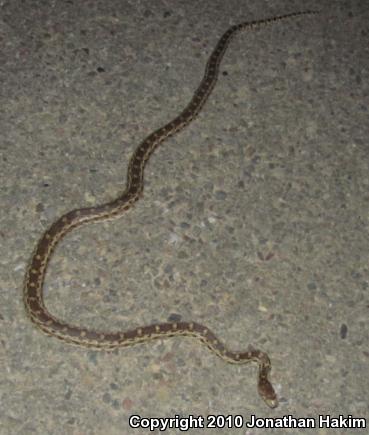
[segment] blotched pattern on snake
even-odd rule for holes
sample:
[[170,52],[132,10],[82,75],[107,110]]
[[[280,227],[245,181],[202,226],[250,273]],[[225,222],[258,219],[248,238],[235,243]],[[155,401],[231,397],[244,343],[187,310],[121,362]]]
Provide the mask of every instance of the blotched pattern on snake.
[[252,348],[242,352],[236,352],[228,349],[208,327],[195,322],[171,322],[154,324],[120,332],[102,332],[68,324],[53,316],[45,306],[43,298],[43,286],[47,268],[52,252],[60,240],[70,231],[88,223],[118,218],[131,208],[140,197],[144,186],[144,168],[149,158],[158,145],[175,133],[179,132],[195,118],[208,98],[217,80],[220,62],[232,38],[241,31],[254,29],[278,21],[317,13],[313,11],[303,11],[252,22],[247,22],[232,26],[225,32],[216,45],[207,62],[203,78],[189,103],[180,114],[167,124],[147,136],[134,152],[129,162],[127,180],[125,191],[115,200],[95,207],[76,209],[64,214],[47,229],[39,241],[34,252],[26,274],[24,290],[24,302],[27,313],[34,324],[45,333],[69,343],[91,348],[108,350],[162,338],[178,336],[192,336],[204,343],[211,351],[229,363],[242,364],[252,361],[258,363],[258,390],[260,395],[272,409],[278,405],[276,394],[268,378],[271,368],[270,360],[266,353]]

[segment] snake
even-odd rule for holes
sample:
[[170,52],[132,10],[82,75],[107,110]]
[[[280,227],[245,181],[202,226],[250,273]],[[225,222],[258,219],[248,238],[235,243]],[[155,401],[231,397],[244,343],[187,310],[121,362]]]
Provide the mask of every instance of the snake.
[[64,342],[87,348],[102,350],[110,350],[158,339],[181,336],[194,337],[227,363],[240,364],[255,362],[258,367],[257,389],[260,396],[270,408],[275,408],[278,404],[277,394],[269,378],[271,370],[271,361],[266,353],[250,346],[244,351],[232,351],[205,325],[192,321],[171,321],[143,326],[124,331],[110,332],[93,330],[67,323],[51,314],[45,306],[43,291],[46,272],[51,256],[57,245],[67,233],[86,224],[118,218],[131,209],[144,192],[144,167],[157,146],[185,127],[198,115],[213,89],[217,81],[220,63],[231,40],[242,31],[253,30],[278,21],[318,13],[317,11],[306,10],[254,21],[233,25],[220,38],[208,59],[202,79],[190,101],[180,114],[165,125],[148,135],[135,149],[128,163],[126,186],[122,194],[111,201],[95,206],[71,210],[63,215],[50,225],[39,240],[35,248],[26,272],[23,296],[26,312],[31,321],[43,332]]

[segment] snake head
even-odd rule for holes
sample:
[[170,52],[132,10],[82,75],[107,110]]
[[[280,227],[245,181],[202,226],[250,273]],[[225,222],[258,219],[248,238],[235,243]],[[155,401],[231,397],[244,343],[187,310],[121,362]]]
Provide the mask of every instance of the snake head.
[[274,408],[278,406],[278,401],[277,396],[274,389],[272,385],[267,378],[263,377],[262,376],[259,380],[258,385],[258,391],[260,395],[265,402],[270,408]]

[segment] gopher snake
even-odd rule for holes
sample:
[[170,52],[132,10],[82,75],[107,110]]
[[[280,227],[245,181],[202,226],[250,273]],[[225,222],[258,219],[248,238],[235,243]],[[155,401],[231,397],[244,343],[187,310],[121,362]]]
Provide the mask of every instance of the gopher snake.
[[229,351],[209,328],[194,322],[172,322],[155,324],[121,332],[100,332],[68,324],[51,315],[45,306],[43,298],[43,285],[48,264],[52,253],[58,242],[70,231],[87,223],[118,218],[134,205],[143,192],[144,180],[144,169],[147,161],[158,145],[190,123],[200,111],[216,83],[220,62],[232,38],[241,31],[257,28],[281,20],[309,14],[315,14],[315,11],[303,11],[257,21],[243,23],[230,27],[219,40],[208,60],[202,80],[189,103],[179,115],[167,124],[150,134],[135,150],[129,162],[125,192],[115,200],[95,207],[76,209],[64,214],[49,227],[38,242],[26,274],[24,292],[24,302],[27,313],[34,324],[45,333],[69,343],[91,348],[108,350],[144,342],[159,338],[178,336],[189,336],[196,337],[218,356],[230,363],[243,364],[252,361],[258,363],[258,391],[268,406],[275,408],[278,403],[275,392],[268,378],[272,366],[267,354],[250,347],[248,351],[240,352]]

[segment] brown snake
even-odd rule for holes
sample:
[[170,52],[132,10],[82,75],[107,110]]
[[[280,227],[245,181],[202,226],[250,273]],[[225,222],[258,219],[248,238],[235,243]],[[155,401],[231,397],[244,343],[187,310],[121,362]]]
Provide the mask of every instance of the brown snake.
[[209,96],[217,80],[220,62],[232,38],[241,31],[257,28],[280,20],[318,13],[314,11],[303,11],[257,21],[243,23],[230,27],[219,40],[208,60],[202,80],[189,103],[177,117],[145,138],[135,150],[129,162],[126,187],[122,195],[110,202],[98,206],[73,210],[63,215],[48,228],[38,242],[26,274],[24,290],[24,304],[29,317],[35,325],[47,334],[69,343],[91,348],[108,350],[162,338],[177,336],[191,336],[198,339],[217,355],[229,363],[242,364],[252,361],[258,363],[258,392],[267,405],[273,408],[278,404],[276,394],[268,378],[271,368],[270,359],[266,353],[252,348],[243,352],[230,351],[209,328],[194,322],[172,322],[152,324],[121,332],[104,332],[91,330],[68,324],[52,316],[45,306],[43,298],[43,285],[48,264],[52,253],[58,242],[71,230],[88,223],[117,218],[123,215],[142,195],[144,184],[144,168],[150,156],[159,144],[175,133],[180,131],[196,117]]

